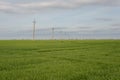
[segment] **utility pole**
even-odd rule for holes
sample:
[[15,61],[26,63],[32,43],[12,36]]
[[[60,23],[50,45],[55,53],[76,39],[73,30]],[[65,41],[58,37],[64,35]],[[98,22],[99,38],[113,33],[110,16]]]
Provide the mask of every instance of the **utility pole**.
[[34,18],[33,25],[33,40],[35,40],[35,32],[36,22]]
[[54,40],[54,28],[52,28],[52,40]]

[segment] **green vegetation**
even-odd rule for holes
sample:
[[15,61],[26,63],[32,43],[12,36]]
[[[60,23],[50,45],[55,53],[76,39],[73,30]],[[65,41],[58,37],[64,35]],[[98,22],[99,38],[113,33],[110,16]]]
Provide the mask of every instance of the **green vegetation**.
[[11,40],[7,40],[5,41],[0,41],[0,80],[120,80],[120,40],[63,40],[49,41],[51,40],[41,41],[31,41],[27,40],[19,41]]

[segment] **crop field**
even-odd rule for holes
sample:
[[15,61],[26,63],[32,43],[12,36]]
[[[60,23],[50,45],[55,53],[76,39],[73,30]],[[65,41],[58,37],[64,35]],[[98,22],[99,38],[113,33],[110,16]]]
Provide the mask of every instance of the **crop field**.
[[38,40],[34,41],[26,40],[1,40],[0,43],[0,80],[120,80],[120,40]]

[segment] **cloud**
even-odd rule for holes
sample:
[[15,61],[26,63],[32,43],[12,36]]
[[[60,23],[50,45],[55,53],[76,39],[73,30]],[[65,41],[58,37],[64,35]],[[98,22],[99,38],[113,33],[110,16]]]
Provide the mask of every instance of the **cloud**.
[[113,27],[119,27],[120,29],[120,23],[116,23],[114,24],[110,25]]
[[69,9],[78,8],[82,6],[90,5],[94,5],[109,6],[120,6],[120,0],[44,0],[46,1],[42,1],[34,2],[36,1],[32,2],[20,3],[16,3],[8,2],[0,1],[0,12],[11,13],[31,13],[40,12],[41,10],[54,9],[54,8],[61,9]]
[[97,18],[94,20],[101,21],[109,21],[107,22],[111,21],[114,21],[114,19],[110,18]]

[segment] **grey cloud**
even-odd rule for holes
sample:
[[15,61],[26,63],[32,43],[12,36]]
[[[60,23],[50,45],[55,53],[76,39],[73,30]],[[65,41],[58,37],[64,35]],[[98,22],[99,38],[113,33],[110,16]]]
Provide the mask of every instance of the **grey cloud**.
[[120,29],[120,23],[116,23],[114,24],[110,25],[113,27],[119,27]]
[[120,0],[48,0],[44,1],[31,2],[23,3],[16,3],[6,2],[0,1],[0,12],[11,13],[31,13],[40,12],[41,10],[54,9],[52,8],[70,9],[77,8],[81,6],[90,5],[99,5],[104,6],[108,5],[106,6],[112,6],[110,5],[115,6],[120,6]]
[[101,21],[109,21],[107,22],[111,21],[114,21],[114,19],[110,18],[97,18],[94,20]]

